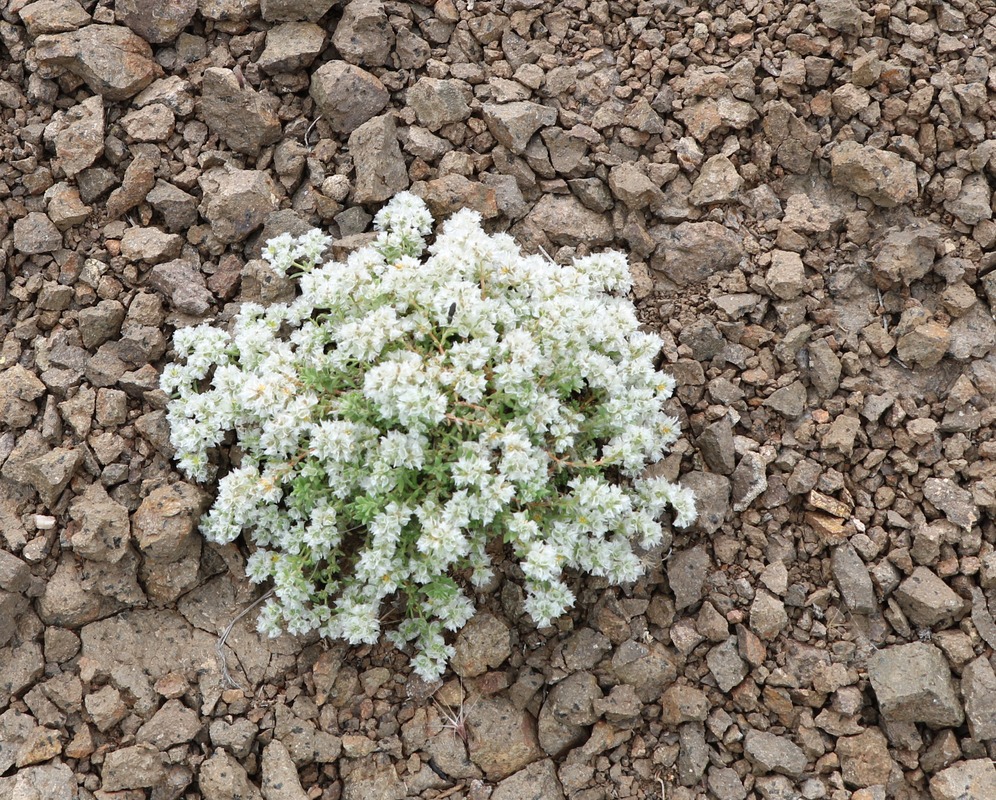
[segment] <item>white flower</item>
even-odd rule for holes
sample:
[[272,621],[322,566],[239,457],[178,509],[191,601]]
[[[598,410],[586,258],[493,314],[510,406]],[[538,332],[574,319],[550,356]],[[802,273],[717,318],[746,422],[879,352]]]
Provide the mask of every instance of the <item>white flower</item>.
[[525,580],[527,610],[539,626],[547,625],[575,602],[561,578],[565,570],[584,570],[617,583],[634,581],[644,568],[633,547],[654,548],[664,539],[661,517],[669,512],[678,528],[695,521],[692,493],[663,479],[643,476],[646,465],[660,460],[680,434],[678,419],[663,411],[675,381],[652,366],[662,344],[659,336],[641,331],[633,305],[621,296],[632,284],[626,257],[614,252],[586,255],[563,267],[540,255],[524,256],[510,235],[485,233],[478,213],[462,209],[443,224],[427,249],[433,221],[423,200],[405,191],[376,214],[376,242],[351,252],[344,264],[321,260],[331,240],[319,231],[274,238],[262,254],[275,273],[298,280],[298,295],[288,304],[243,303],[227,330],[207,324],[177,330],[173,344],[179,363],[165,366],[160,386],[173,397],[166,412],[180,470],[204,482],[218,471],[215,449],[234,440],[231,466],[221,474],[214,503],[200,522],[205,537],[221,543],[247,535],[255,546],[246,573],[256,584],[272,580],[274,595],[259,615],[258,628],[266,634],[319,632],[356,644],[378,640],[381,601],[403,591],[410,615],[387,635],[398,647],[413,648],[413,668],[426,679],[439,678],[454,652],[446,633],[463,627],[475,607],[452,577],[466,574],[477,589],[491,585],[493,540],[500,536],[520,561]]
[[550,625],[554,618],[558,617],[574,604],[574,595],[561,581],[555,581],[548,584],[527,584],[528,591],[524,606],[526,611],[532,618],[538,627],[545,627]]

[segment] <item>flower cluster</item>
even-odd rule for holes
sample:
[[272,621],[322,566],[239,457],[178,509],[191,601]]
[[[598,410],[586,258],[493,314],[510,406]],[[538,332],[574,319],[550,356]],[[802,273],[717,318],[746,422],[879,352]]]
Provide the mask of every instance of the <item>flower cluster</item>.
[[678,438],[679,422],[661,410],[674,388],[673,379],[652,367],[661,340],[640,330],[633,305],[618,295],[631,286],[626,257],[615,252],[586,256],[562,267],[543,257],[523,255],[509,235],[487,235],[476,213],[464,209],[443,224],[429,247],[432,220],[422,200],[402,192],[377,215],[378,239],[341,262],[320,262],[329,240],[317,232],[269,241],[263,255],[277,273],[296,275],[301,292],[293,302],[266,307],[244,303],[227,332],[208,325],[178,330],[173,339],[178,360],[162,374],[162,386],[171,396],[169,420],[181,470],[200,482],[216,477],[210,453],[234,430],[241,456],[220,480],[214,504],[202,520],[202,531],[212,541],[229,542],[246,532],[256,546],[246,566],[251,581],[273,581],[274,595],[260,613],[259,630],[269,633],[318,631],[354,643],[377,641],[383,603],[393,595],[404,598],[407,614],[387,636],[400,647],[415,644],[414,668],[427,679],[440,675],[453,652],[444,635],[465,625],[474,607],[455,578],[465,575],[474,586],[486,586],[492,577],[491,557],[503,541],[522,565],[528,612],[538,625],[547,625],[574,603],[563,572],[578,569],[620,583],[637,579],[643,568],[634,546],[650,550],[663,540],[661,517],[668,511],[679,528],[695,520],[692,493],[645,471]]

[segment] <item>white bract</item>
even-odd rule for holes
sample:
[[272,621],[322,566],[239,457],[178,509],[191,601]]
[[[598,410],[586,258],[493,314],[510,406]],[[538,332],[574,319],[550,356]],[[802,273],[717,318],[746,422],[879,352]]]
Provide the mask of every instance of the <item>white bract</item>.
[[422,200],[402,192],[377,215],[378,239],[340,263],[319,261],[330,240],[316,231],[297,239],[284,235],[268,243],[263,255],[278,274],[298,276],[301,294],[288,305],[243,304],[228,332],[206,325],[176,331],[173,342],[179,362],[164,369],[162,387],[173,396],[168,414],[180,469],[199,482],[216,477],[210,454],[234,430],[241,460],[220,479],[214,505],[202,520],[202,532],[214,542],[229,542],[246,532],[257,546],[246,567],[252,582],[273,581],[274,593],[259,616],[259,630],[272,634],[313,630],[354,643],[377,641],[384,600],[402,592],[408,613],[388,637],[400,647],[414,642],[416,671],[428,679],[440,676],[453,652],[443,632],[459,630],[474,612],[455,576],[484,587],[503,542],[522,566],[528,614],[543,627],[574,604],[563,571],[582,570],[615,582],[634,581],[644,569],[634,547],[652,549],[664,538],[660,518],[667,511],[680,528],[695,520],[694,499],[689,491],[644,472],[678,438],[678,421],[661,410],[675,382],[652,367],[662,341],[641,331],[631,302],[608,292],[627,292],[631,280],[625,257],[616,251],[587,256],[562,267],[541,256],[524,256],[509,235],[487,235],[476,212],[462,210],[443,223],[432,245],[425,247],[433,222]]

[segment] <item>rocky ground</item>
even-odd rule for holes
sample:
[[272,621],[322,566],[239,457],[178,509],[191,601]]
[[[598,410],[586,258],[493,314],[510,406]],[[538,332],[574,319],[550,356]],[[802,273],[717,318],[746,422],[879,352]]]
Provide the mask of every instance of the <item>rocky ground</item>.
[[[0,42],[0,799],[398,800],[402,798],[763,800],[984,800],[996,797],[996,623],[996,256],[990,183],[996,178],[996,23],[993,0],[760,2],[440,0],[433,5],[381,0],[0,0]],[[701,522],[635,587],[578,581],[579,606],[550,629],[536,630],[521,612],[521,591],[508,579],[457,639],[453,673],[438,691],[410,676],[406,656],[386,646],[354,649],[311,639],[260,640],[245,609],[258,596],[242,577],[245,547],[206,545],[194,526],[209,496],[174,472],[158,379],[175,327],[228,316],[240,300],[278,301],[294,291],[257,260],[262,240],[318,225],[335,233],[342,251],[364,240],[378,204],[406,187],[424,196],[438,215],[466,206],[558,259],[610,244],[630,251],[645,322],[662,332],[686,435],[663,467],[699,492]]]

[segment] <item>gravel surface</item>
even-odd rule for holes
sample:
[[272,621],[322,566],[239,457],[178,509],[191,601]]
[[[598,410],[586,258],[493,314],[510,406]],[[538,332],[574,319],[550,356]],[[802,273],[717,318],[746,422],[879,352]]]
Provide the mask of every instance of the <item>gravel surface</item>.
[[[996,316],[996,63],[996,7],[991,0],[761,2],[442,0],[432,3],[369,0],[0,0],[0,800],[401,800],[405,798],[755,800],[992,800],[996,795]],[[671,412],[681,417],[685,435],[659,469],[698,492],[700,521],[633,587],[576,579],[577,608],[541,631],[525,616],[511,563],[456,642],[457,656],[443,686],[422,684],[391,645],[352,648],[311,638],[260,639],[249,607],[262,593],[244,580],[245,545],[208,545],[195,526],[211,495],[175,472],[158,380],[176,327],[230,318],[240,301],[285,301],[295,290],[258,259],[266,238],[319,226],[335,234],[337,255],[367,241],[372,212],[403,188],[423,196],[437,216],[465,207],[559,261],[608,245],[630,252],[640,315],[666,341],[660,359],[679,381]]]

